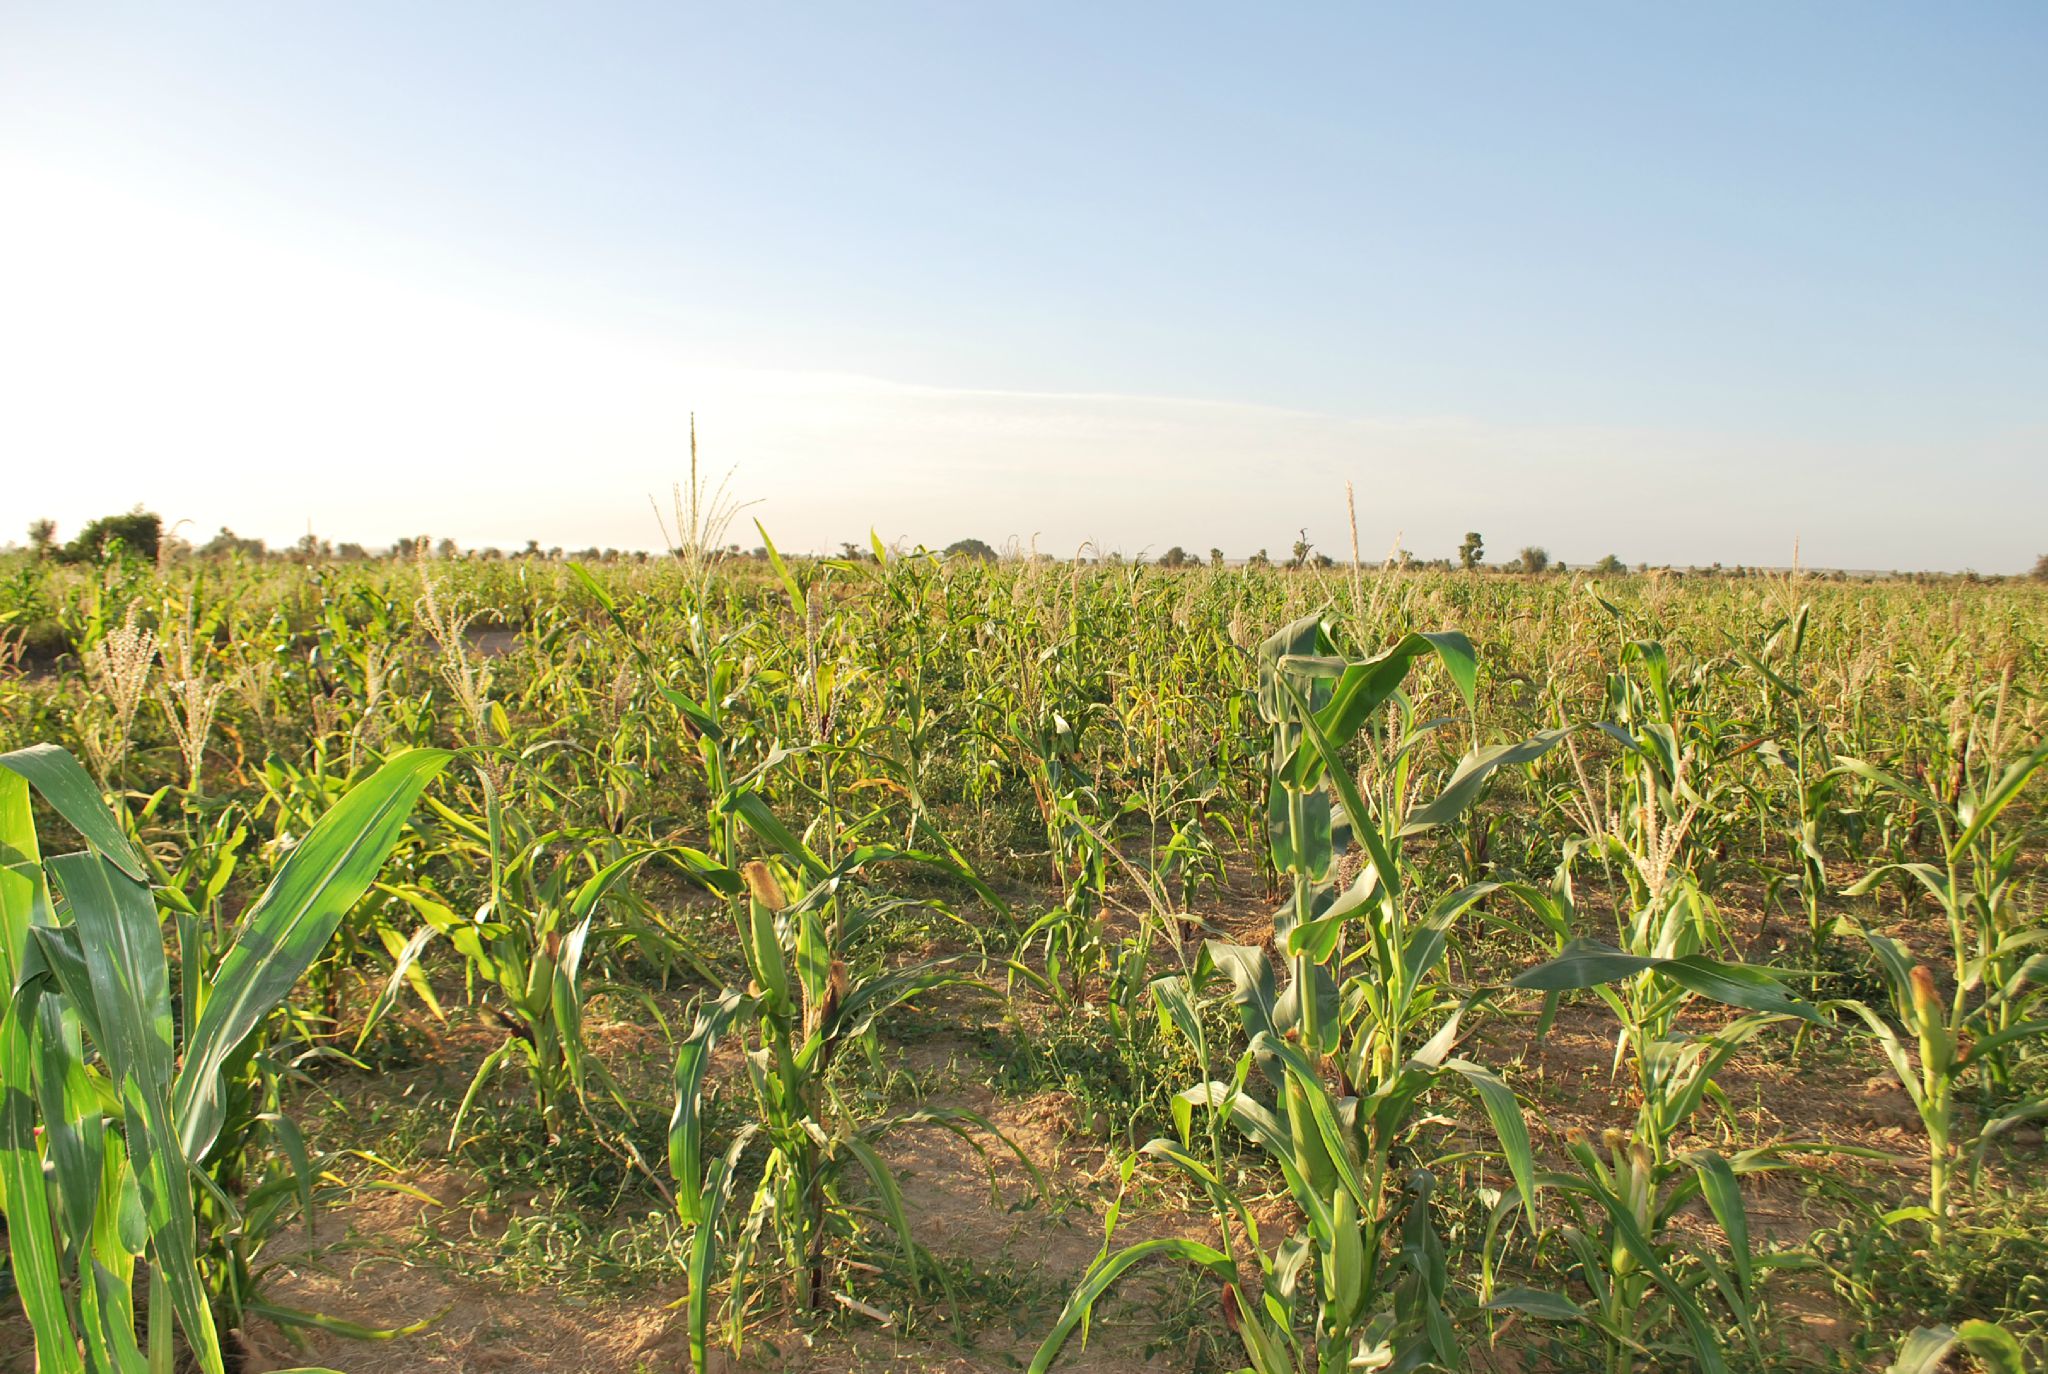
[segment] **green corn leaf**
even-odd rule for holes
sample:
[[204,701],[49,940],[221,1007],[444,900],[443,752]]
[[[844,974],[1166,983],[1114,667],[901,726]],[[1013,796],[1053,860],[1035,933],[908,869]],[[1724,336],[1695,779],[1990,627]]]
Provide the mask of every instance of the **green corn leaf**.
[[1460,1058],[1450,1058],[1443,1063],[1444,1069],[1457,1073],[1476,1090],[1492,1125],[1522,1201],[1525,1223],[1533,1236],[1539,1228],[1535,1199],[1535,1166],[1531,1141],[1521,1107],[1512,1089],[1493,1072],[1474,1062]]
[[1213,1248],[1196,1241],[1170,1237],[1143,1241],[1097,1259],[1089,1268],[1029,1365],[1029,1374],[1046,1374],[1075,1330],[1092,1311],[1095,1304],[1124,1273],[1137,1264],[1155,1256],[1184,1261],[1212,1274],[1226,1284],[1234,1284],[1237,1275],[1228,1257]]
[[1946,1363],[1949,1354],[1957,1342],[1957,1334],[1952,1327],[1939,1326],[1917,1328],[1902,1341],[1897,1359],[1887,1369],[1887,1374],[1936,1374]]
[[1970,815],[1964,828],[1951,845],[1949,855],[1951,863],[1959,860],[1982,833],[2018,796],[2032,774],[2048,763],[2048,743],[2043,743],[2027,756],[2011,764]]
[[1588,988],[1623,978],[1656,966],[1659,961],[1653,957],[1630,954],[1594,941],[1578,939],[1569,942],[1557,956],[1522,972],[1512,980],[1512,985],[1520,988],[1547,991],[1564,991]]
[[902,1249],[907,1270],[915,1278],[919,1265],[918,1248],[912,1234],[906,1205],[899,1185],[893,1173],[870,1144],[856,1135],[840,1135],[834,1143],[849,1153],[867,1175],[881,1204],[883,1214],[896,1234]]
[[1957,1334],[1967,1349],[1983,1363],[1988,1374],[2027,1374],[2025,1354],[2017,1339],[2001,1326],[1981,1320],[1964,1321],[1957,1329]]
[[28,782],[88,843],[128,878],[144,882],[148,872],[106,805],[96,784],[69,752],[50,744],[38,744],[0,756],[0,767]]
[[526,1042],[513,1036],[487,1054],[480,1063],[467,1088],[451,1121],[447,1148],[451,1153],[455,1150],[462,1124],[481,1089],[492,1073],[517,1049],[528,1050]]
[[1670,959],[1630,954],[1598,942],[1581,939],[1570,942],[1556,957],[1524,971],[1511,981],[1514,987],[1544,991],[1563,991],[1596,987],[1652,968],[1698,995],[1744,1009],[1796,1016],[1818,1024],[1825,1020],[1815,1006],[1787,992],[1773,971],[1751,965],[1715,960],[1700,954]]
[[[691,1364],[695,1374],[706,1374],[708,1367],[708,1328],[718,1251],[718,1226],[731,1197],[733,1178],[741,1157],[759,1129],[751,1123],[741,1131],[707,1177],[687,1262],[688,1285],[686,1319]],[[735,1279],[735,1305],[740,1304],[739,1285]],[[769,1179],[764,1175],[764,1190]]]
[[1198,1010],[1187,975],[1163,975],[1147,983],[1147,991],[1159,1013],[1159,1020],[1162,1033],[1175,1028],[1186,1039],[1190,1047],[1199,1047],[1205,1043]]
[[679,1048],[674,1074],[675,1098],[668,1134],[670,1170],[676,1185],[675,1197],[680,1219],[687,1225],[702,1225],[704,1218],[703,1206],[706,1195],[702,1162],[702,1085],[716,1041],[737,1017],[750,1013],[755,1001],[730,988],[708,1007],[700,1009],[694,1026]]
[[1614,1233],[1639,1267],[1667,1294],[1687,1330],[1696,1358],[1705,1374],[1727,1374],[1727,1366],[1721,1355],[1720,1342],[1710,1322],[1687,1286],[1668,1270],[1626,1204],[1604,1186],[1585,1179],[1575,1179],[1568,1186],[1593,1197],[1607,1211]]
[[[1378,876],[1382,901],[1391,904],[1400,892],[1400,869],[1373,813],[1341,759],[1336,742],[1289,684],[1281,683],[1299,711],[1309,752],[1320,761],[1351,825],[1351,834],[1365,846],[1372,867]],[[1321,800],[1326,814],[1328,803],[1320,789],[1310,795]],[[1271,791],[1277,797],[1284,790],[1277,777]]]
[[583,1005],[578,979],[584,951],[595,913],[584,917],[561,942],[559,958],[554,969],[549,990],[555,1028],[562,1045],[564,1060],[569,1072],[572,1087],[579,1096],[586,1090],[587,1066],[582,1035]]
[[2027,1374],[2025,1352],[2014,1337],[2000,1326],[1979,1320],[1969,1320],[1956,1327],[1938,1326],[1915,1329],[1902,1342],[1897,1360],[1888,1367],[1887,1374],[1935,1374],[1947,1366],[1948,1356],[1959,1343],[1981,1362],[1988,1374]]
[[1687,1157],[1699,1178],[1702,1194],[1727,1237],[1735,1269],[1746,1299],[1755,1292],[1754,1262],[1748,1230],[1746,1209],[1736,1177],[1726,1160],[1713,1150],[1701,1150]]
[[326,812],[282,863],[224,958],[197,1028],[191,1029],[173,1097],[185,1154],[196,1163],[210,1150],[224,1114],[220,1068],[257,1025],[279,1005],[329,941],[343,916],[364,895],[394,846],[422,790],[453,756],[448,751],[421,749],[398,753]]
[[145,1374],[147,1363],[137,1343],[133,1293],[135,1268],[147,1245],[147,1221],[138,1183],[119,1132],[105,1133],[97,1207],[90,1243],[92,1285],[80,1284],[81,1313],[119,1374]]
[[[1448,670],[1469,711],[1476,701],[1477,656],[1468,638],[1458,631],[1409,634],[1378,656],[1346,665],[1332,688],[1328,702],[1315,712],[1315,719],[1328,740],[1339,747],[1349,742],[1380,707],[1399,690],[1413,661],[1424,654],[1436,653]],[[1320,760],[1298,752],[1288,768],[1298,786],[1314,782],[1323,766]]]
[[1329,1089],[1301,1051],[1278,1037],[1267,1035],[1254,1042],[1253,1049],[1274,1057],[1299,1091],[1299,1096],[1293,1100],[1306,1108],[1321,1158],[1333,1170],[1335,1179],[1350,1193],[1362,1212],[1373,1204],[1353,1159]]
[[[437,1323],[452,1310],[452,1304],[429,1316],[400,1326],[379,1328],[315,1312],[263,1302],[250,1302],[246,1309],[282,1327],[316,1329],[353,1340],[378,1342],[394,1340],[422,1333]],[[279,1374],[332,1374],[332,1372],[303,1369],[298,1371],[279,1371]]]
[[[104,1040],[98,1044],[126,1114],[128,1147],[141,1181],[149,1228],[153,1278],[162,1286],[204,1374],[222,1374],[221,1354],[209,1302],[198,1272],[188,1157],[176,1131],[171,1106],[172,1018],[165,953],[156,910],[147,888],[93,851],[54,858],[47,866],[62,888],[79,934]],[[152,1342],[157,1332],[165,1314],[152,1310]]]
[[754,522],[761,538],[771,566],[787,594],[793,612],[799,619],[805,615],[807,600],[804,590],[791,570],[781,556],[761,521],[756,518]]
[[1511,1287],[1498,1290],[1492,1299],[1482,1304],[1482,1309],[1489,1311],[1517,1311],[1549,1321],[1584,1321],[1587,1315],[1580,1306],[1561,1294],[1524,1287]]
[[393,969],[386,982],[364,1017],[363,1024],[355,1041],[354,1050],[359,1054],[372,1031],[396,999],[401,986],[412,985],[438,1019],[446,1019],[420,973],[417,962],[426,945],[438,931],[432,924],[424,924],[393,953]]
[[1973,1064],[2013,1043],[2048,1035],[2048,1018],[2018,1023],[1984,1036],[1971,1044],[1968,1052],[1959,1063],[1958,1068]]
[[64,1302],[49,1193],[35,1137],[33,1099],[17,1086],[30,1083],[36,1056],[36,1018],[25,991],[16,991],[29,951],[29,930],[49,922],[51,915],[27,779],[12,769],[0,773],[0,1089],[0,1199],[10,1220],[8,1238],[13,1278],[34,1335],[37,1369],[57,1374],[72,1374],[83,1369]]
[[1276,1011],[1279,996],[1272,968],[1264,948],[1230,944],[1210,939],[1205,944],[1205,950],[1214,967],[1224,972],[1232,983],[1232,998],[1249,1039],[1277,1030]]
[[47,985],[40,979],[35,986],[21,991],[23,1017],[33,1014],[38,1024],[39,1071],[37,1084],[47,1150],[57,1183],[63,1219],[63,1234],[74,1240],[90,1234],[96,1209],[103,1147],[100,1103],[88,1080],[78,1013],[60,998],[41,995]]
[[1916,802],[1930,810],[1940,810],[1939,805],[1926,790],[1897,776],[1864,761],[1847,756],[1837,756],[1836,762],[1840,770],[1853,774],[1908,800]]
[[[35,1140],[32,1101],[28,1093],[8,1090],[0,1104],[0,1188],[4,1186],[12,1276],[34,1337],[37,1370],[58,1374],[82,1374],[83,1368],[64,1300],[48,1190]],[[0,1022],[0,1084],[26,1084],[30,1079],[34,1054],[30,1030],[12,1011]]]
[[1283,697],[1278,688],[1281,659],[1312,655],[1329,644],[1318,613],[1294,621],[1263,641],[1257,654],[1259,676],[1257,702],[1261,718],[1270,723],[1277,723],[1281,718]]
[[1410,812],[1398,832],[1402,836],[1416,834],[1455,819],[1475,802],[1487,777],[1501,767],[1528,763],[1548,753],[1569,733],[1569,726],[1545,731],[1517,743],[1492,745],[1469,754],[1462,760],[1442,792],[1430,802]]
[[829,876],[826,866],[773,813],[758,792],[744,791],[731,798],[726,804],[750,829],[803,869],[809,882],[821,882]]
[[1703,955],[1692,955],[1659,963],[1659,971],[1695,993],[1729,1005],[1755,1011],[1795,1016],[1820,1025],[1825,1019],[1813,1005],[1786,990],[1775,972],[1758,966],[1714,960]]

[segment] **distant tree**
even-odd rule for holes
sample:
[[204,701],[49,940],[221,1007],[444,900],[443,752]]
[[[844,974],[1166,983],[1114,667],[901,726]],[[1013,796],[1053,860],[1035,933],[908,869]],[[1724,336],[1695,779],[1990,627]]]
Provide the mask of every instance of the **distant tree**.
[[1304,526],[1300,531],[1297,539],[1292,546],[1292,559],[1289,566],[1297,570],[1306,567],[1313,548],[1312,543],[1306,539],[1306,531]]
[[989,544],[979,538],[965,538],[948,545],[943,552],[943,556],[949,559],[956,558],[969,558],[984,562],[995,562],[998,557],[997,551]]
[[459,545],[450,537],[444,537],[436,544],[435,549],[437,556],[443,559],[453,559],[459,551]]
[[131,555],[154,561],[158,555],[163,525],[161,517],[138,506],[126,514],[101,517],[90,522],[59,554],[66,563],[79,563],[103,560],[116,545]]
[[57,526],[54,520],[47,518],[38,518],[29,523],[27,531],[31,546],[39,559],[49,558],[55,551],[55,535]]
[[1171,547],[1161,556],[1160,565],[1165,568],[1178,569],[1185,567],[1192,561],[1182,546],[1176,545]]
[[1321,553],[1313,554],[1313,565],[1319,569],[1328,569],[1335,566],[1335,561],[1331,556]]
[[1483,557],[1484,549],[1482,536],[1477,532],[1467,532],[1458,550],[1458,557],[1463,568],[1469,571],[1478,569]]
[[2048,581],[2048,553],[2038,556],[2031,575],[2034,579]]
[[1212,568],[1221,569],[1225,563],[1225,556],[1223,550],[1219,547],[1212,547],[1209,553],[1209,560]]
[[1594,571],[1603,574],[1624,574],[1627,570],[1625,564],[1614,555],[1610,553],[1602,558],[1594,567]]
[[1261,548],[1248,559],[1246,564],[1247,568],[1269,568],[1272,564],[1266,548]]
[[1551,563],[1550,555],[1540,546],[1526,546],[1520,551],[1517,562],[1521,572],[1532,574],[1542,573],[1547,570]]
[[343,542],[335,547],[335,556],[340,560],[352,562],[366,561],[370,556],[362,544],[354,542]]
[[257,559],[263,558],[268,550],[261,539],[243,539],[229,528],[223,525],[216,535],[198,548],[197,552],[202,557],[223,558],[238,554]]

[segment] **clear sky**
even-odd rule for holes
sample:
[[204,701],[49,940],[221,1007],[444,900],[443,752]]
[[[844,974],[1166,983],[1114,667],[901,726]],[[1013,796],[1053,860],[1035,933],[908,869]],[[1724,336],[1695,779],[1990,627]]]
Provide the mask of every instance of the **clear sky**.
[[202,539],[220,525],[285,542],[306,531],[379,545],[418,531],[476,544],[658,545],[649,498],[686,472],[688,420],[781,545],[1036,538],[1043,548],[1283,550],[1298,529],[1344,553],[1343,482],[1357,484],[1364,551],[1446,556],[1470,527],[1500,556],[1533,542],[1568,560],[1787,562],[1856,567],[2023,569],[2048,542],[2048,4],[991,4],[0,4],[0,539],[47,514],[64,526],[143,500]]

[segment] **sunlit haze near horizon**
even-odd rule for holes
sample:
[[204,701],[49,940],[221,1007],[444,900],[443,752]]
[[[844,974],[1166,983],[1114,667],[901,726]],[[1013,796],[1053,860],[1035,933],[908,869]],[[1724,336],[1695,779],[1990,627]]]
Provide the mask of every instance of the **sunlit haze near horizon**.
[[1497,559],[1533,543],[1568,561],[1785,564],[2019,572],[2048,548],[2048,13],[2040,5],[1697,6],[636,5],[0,6],[0,542],[144,503],[197,542],[224,526],[283,545],[306,533],[378,547],[420,533],[473,545],[658,548],[657,505],[686,474],[693,412],[706,469],[751,504],[730,538],[819,551],[847,541],[1034,543],[1044,550],[1284,552],[1297,534],[1348,557],[1344,483],[1356,486],[1363,553],[1448,557],[1471,528]]

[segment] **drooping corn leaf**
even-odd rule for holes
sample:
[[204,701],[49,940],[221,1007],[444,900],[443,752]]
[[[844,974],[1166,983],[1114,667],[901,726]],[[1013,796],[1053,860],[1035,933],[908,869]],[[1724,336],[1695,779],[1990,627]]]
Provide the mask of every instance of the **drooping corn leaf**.
[[282,863],[223,960],[198,1025],[190,1033],[173,1100],[185,1152],[195,1163],[205,1157],[219,1130],[223,1114],[220,1069],[236,1048],[283,1000],[332,937],[344,914],[364,895],[393,848],[422,790],[453,756],[448,750],[418,749],[395,755],[326,812]]

